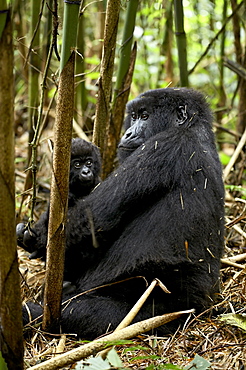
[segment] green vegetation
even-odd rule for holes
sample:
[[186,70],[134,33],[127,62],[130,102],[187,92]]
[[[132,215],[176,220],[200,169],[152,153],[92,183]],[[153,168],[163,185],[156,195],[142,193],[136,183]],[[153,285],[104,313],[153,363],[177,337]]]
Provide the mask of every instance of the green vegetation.
[[[16,169],[24,172],[30,165],[33,172],[33,184],[30,174],[17,177],[16,195],[18,195],[17,217],[35,219],[34,207],[36,203],[36,170],[38,179],[45,155],[40,155],[40,150],[49,137],[54,138],[54,123],[57,118],[56,107],[56,96],[61,74],[72,51],[76,54],[75,83],[66,97],[63,93],[63,108],[65,113],[70,110],[67,127],[61,123],[60,132],[68,135],[65,142],[70,143],[72,114],[73,118],[73,136],[86,136],[100,145],[104,162],[104,177],[114,168],[117,143],[120,136],[126,101],[149,89],[186,85],[204,92],[214,111],[217,144],[222,164],[227,170],[225,179],[227,194],[226,208],[229,221],[238,218],[237,223],[245,231],[245,185],[246,181],[244,132],[246,128],[246,12],[244,0],[145,0],[71,1],[54,0],[42,1],[0,0],[0,45],[4,51],[1,55],[0,82],[1,102],[1,133],[8,133],[9,138],[1,137],[1,151],[2,165],[9,168],[6,179],[2,176],[3,184],[14,184],[14,153],[13,136],[17,137]],[[22,345],[18,275],[14,279],[17,283],[15,291],[9,287],[5,275],[9,277],[8,270],[14,260],[16,274],[17,264],[14,231],[14,196],[9,199],[3,191],[0,195],[0,205],[6,204],[7,212],[2,212],[1,251],[0,271],[7,274],[0,276],[1,298],[18,303],[12,305],[17,323],[14,331],[3,308],[8,306],[3,299],[0,322],[6,322],[4,337],[9,338],[7,356],[2,359],[0,351],[0,366],[10,368],[12,352],[16,354],[20,369],[22,369]],[[143,355],[142,360],[147,359],[154,361],[147,369],[179,369],[176,365],[157,363],[162,357],[151,352]],[[192,352],[192,359],[187,369],[209,369],[210,364]],[[119,368],[123,367],[115,355],[103,361],[105,366]],[[232,238],[232,231],[226,240],[230,246],[235,245],[241,254],[239,237]],[[7,149],[12,149],[5,161]],[[7,19],[10,28],[6,31]],[[10,247],[13,257],[10,262]],[[3,261],[9,262],[6,269]],[[33,142],[35,152],[31,153]],[[13,185],[9,193],[14,193]],[[13,46],[10,42],[12,32]],[[4,55],[8,48],[9,55]],[[45,169],[46,182],[48,176]],[[28,203],[23,207],[25,199]]]

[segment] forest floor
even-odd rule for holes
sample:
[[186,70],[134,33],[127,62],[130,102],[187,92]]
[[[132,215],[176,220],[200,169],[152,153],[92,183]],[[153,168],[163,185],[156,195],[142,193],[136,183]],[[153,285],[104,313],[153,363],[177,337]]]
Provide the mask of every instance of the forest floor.
[[[153,335],[142,335],[135,338],[130,344],[119,345],[115,348],[125,368],[134,369],[201,369],[246,370],[246,324],[243,320],[246,312],[246,258],[244,254],[246,250],[246,237],[242,232],[246,229],[245,218],[246,202],[240,192],[234,192],[226,195],[226,209],[227,221],[225,240],[225,258],[234,257],[236,258],[232,263],[227,260],[221,267],[221,293],[218,302],[217,309],[225,308],[228,314],[233,314],[224,321],[220,316],[202,315],[198,317],[192,315],[186,323],[173,335],[158,338]],[[25,343],[25,364],[27,368],[50,358],[58,352],[62,353],[83,345],[71,336],[50,336],[35,327]],[[45,266],[39,259],[29,260],[27,252],[18,247],[18,252],[22,284],[23,300],[31,299],[39,293],[44,282]],[[28,202],[30,197],[26,198],[20,211],[21,192],[23,192],[26,175],[23,171],[26,155],[25,151],[27,139],[24,134],[16,139],[16,170],[17,220],[27,220],[29,212]],[[50,165],[50,157],[46,140],[44,140],[39,151],[39,160],[40,168],[38,176],[39,190],[39,200],[35,215],[37,219],[46,206],[49,197]],[[210,367],[192,367],[191,362],[197,354],[210,363]],[[68,369],[76,368],[74,365],[63,368]],[[240,254],[243,259],[236,260]]]

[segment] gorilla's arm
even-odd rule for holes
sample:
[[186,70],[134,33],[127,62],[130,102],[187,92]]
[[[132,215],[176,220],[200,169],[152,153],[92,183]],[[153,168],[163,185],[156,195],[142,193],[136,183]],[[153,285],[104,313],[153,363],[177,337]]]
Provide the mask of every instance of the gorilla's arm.
[[[79,201],[75,207],[74,212],[70,215],[67,226],[68,244],[85,246],[92,243],[93,232],[100,245],[107,239],[107,244],[119,235],[118,231],[125,226],[125,220],[131,220],[138,216],[149,205],[154,204],[161,194],[165,195],[174,188],[181,186],[185,192],[187,175],[190,183],[190,177],[194,176],[194,182],[197,175],[202,188],[207,181],[208,186],[215,186],[221,177],[221,172],[215,173],[214,168],[220,168],[219,159],[207,147],[207,132],[202,138],[202,131],[191,127],[168,130],[151,138],[141,147],[125,160],[121,166],[102,183],[83,201]],[[199,137],[195,132],[199,131]]]
[[[152,205],[159,199],[161,194],[165,195],[176,187],[181,187],[184,193],[187,187],[186,183],[191,184],[190,178],[193,177],[195,186],[202,187],[207,183],[209,187],[215,187],[221,177],[221,172],[214,170],[220,168],[219,160],[213,147],[211,155],[212,130],[197,129],[197,125],[203,125],[208,123],[201,123],[197,120],[191,127],[177,127],[160,133],[146,141],[144,145],[135,150],[133,154],[126,159],[118,169],[114,172],[89,195],[84,199],[78,200],[68,213],[67,232],[67,253],[66,257],[77,263],[93,259],[100,255],[102,247],[109,248],[111,244],[118,236],[126,224],[142,213],[145,209]],[[43,226],[48,227],[48,216],[44,215],[38,222],[39,226],[35,230],[37,241],[30,252],[37,251],[38,256],[45,254],[47,239],[47,232],[43,233]],[[31,240],[24,240],[29,246]],[[207,136],[211,130],[211,139]],[[206,147],[209,143],[210,148]],[[190,187],[187,191],[191,191]]]

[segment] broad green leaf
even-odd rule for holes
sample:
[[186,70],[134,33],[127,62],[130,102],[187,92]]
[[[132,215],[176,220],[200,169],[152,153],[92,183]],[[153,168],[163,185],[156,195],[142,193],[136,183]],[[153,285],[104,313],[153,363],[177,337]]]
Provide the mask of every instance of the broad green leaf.
[[202,357],[196,354],[194,358],[189,365],[185,367],[185,369],[190,370],[207,370],[211,369],[211,365],[209,361],[208,361]]
[[98,357],[94,358],[94,357],[85,361],[81,361],[76,364],[75,369],[76,370],[84,370],[82,369],[90,370],[109,370],[112,368],[107,360],[104,360],[100,357]]
[[123,367],[123,364],[118,355],[115,349],[113,348],[108,352],[107,359],[112,366],[116,368]]
[[225,314],[220,316],[219,319],[230,325],[235,326],[240,328],[241,330],[246,331],[246,317],[242,315],[238,314],[234,314],[230,313],[231,314]]
[[8,370],[7,364],[6,363],[3,357],[2,358],[2,353],[0,350],[0,369],[3,370]]
[[226,166],[229,162],[230,160],[230,156],[225,153],[222,151],[220,151],[219,154],[220,160],[222,164],[222,165]]

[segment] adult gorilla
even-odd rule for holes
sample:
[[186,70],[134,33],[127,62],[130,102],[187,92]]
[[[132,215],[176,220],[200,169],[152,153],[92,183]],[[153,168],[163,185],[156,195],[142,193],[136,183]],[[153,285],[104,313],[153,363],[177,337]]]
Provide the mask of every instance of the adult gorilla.
[[[136,320],[153,316],[153,297],[154,299],[154,314],[159,314],[192,308],[201,311],[213,303],[214,295],[218,292],[220,260],[223,250],[224,194],[221,167],[216,150],[211,124],[213,118],[210,110],[202,94],[192,90],[183,88],[166,88],[146,92],[128,104],[127,108],[130,125],[119,145],[120,158],[123,162],[116,171],[102,183],[85,199],[77,202],[67,224],[67,251],[71,257],[65,261],[67,271],[71,270],[71,278],[77,287],[74,296],[89,289],[133,277],[142,276],[149,282],[158,277],[172,293],[167,295],[158,288],[136,318]],[[137,278],[130,281],[98,289],[74,299],[63,308],[61,325],[64,332],[76,333],[81,337],[91,339],[117,326],[145,289],[144,279]],[[34,318],[41,313],[38,305],[29,302],[29,308]],[[170,331],[177,321],[164,326],[162,331]],[[28,321],[25,309],[24,322]]]

